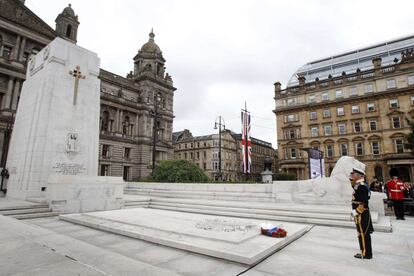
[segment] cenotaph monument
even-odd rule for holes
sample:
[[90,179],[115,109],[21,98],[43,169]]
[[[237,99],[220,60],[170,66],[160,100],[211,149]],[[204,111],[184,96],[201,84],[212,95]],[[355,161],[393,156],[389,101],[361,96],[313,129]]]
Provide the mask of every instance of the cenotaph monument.
[[7,164],[10,175],[7,185],[7,197],[26,200],[32,198],[46,199],[53,209],[66,213],[94,211],[116,209],[120,208],[122,201],[123,182],[121,177],[98,177],[99,124],[100,104],[100,84],[99,75],[100,61],[97,54],[60,38],[56,38],[29,61],[26,79],[23,85],[13,131]]

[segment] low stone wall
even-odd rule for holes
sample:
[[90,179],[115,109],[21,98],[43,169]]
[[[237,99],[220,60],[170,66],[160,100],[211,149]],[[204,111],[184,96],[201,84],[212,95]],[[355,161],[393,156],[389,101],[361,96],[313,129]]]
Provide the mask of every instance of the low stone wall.
[[272,184],[241,184],[236,183],[232,184],[214,183],[164,183],[142,182],[127,182],[126,188],[156,189],[160,190],[193,191],[198,191],[221,192],[238,192],[261,193],[272,193]]

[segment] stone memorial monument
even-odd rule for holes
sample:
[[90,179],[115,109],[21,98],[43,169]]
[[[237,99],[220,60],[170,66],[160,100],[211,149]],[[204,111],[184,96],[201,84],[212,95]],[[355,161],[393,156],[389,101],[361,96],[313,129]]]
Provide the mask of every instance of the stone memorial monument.
[[47,200],[53,209],[66,213],[116,209],[121,206],[123,183],[122,178],[112,177],[98,177],[99,118],[100,110],[100,84],[99,75],[100,61],[97,54],[76,45],[61,38],[57,38],[29,60],[26,80],[23,86],[11,141],[7,165],[10,175],[7,185],[7,196],[20,199],[43,198]]

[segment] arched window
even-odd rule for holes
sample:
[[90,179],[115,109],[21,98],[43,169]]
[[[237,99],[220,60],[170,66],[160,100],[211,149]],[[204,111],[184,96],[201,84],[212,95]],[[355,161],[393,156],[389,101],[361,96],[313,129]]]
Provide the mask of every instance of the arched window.
[[72,31],[72,26],[70,25],[68,25],[66,29],[66,35],[67,37],[71,37]]
[[101,123],[101,128],[100,126],[101,131],[108,131],[109,119],[109,113],[108,111],[104,111],[102,112]]

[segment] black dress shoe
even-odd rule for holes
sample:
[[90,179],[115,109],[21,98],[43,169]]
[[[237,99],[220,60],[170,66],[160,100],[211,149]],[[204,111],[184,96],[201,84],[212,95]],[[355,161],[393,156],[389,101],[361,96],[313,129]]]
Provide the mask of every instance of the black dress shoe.
[[404,216],[403,218],[402,216],[401,220],[405,220]]
[[355,258],[362,259],[372,259],[372,256],[362,256],[362,254],[358,253],[354,255]]

